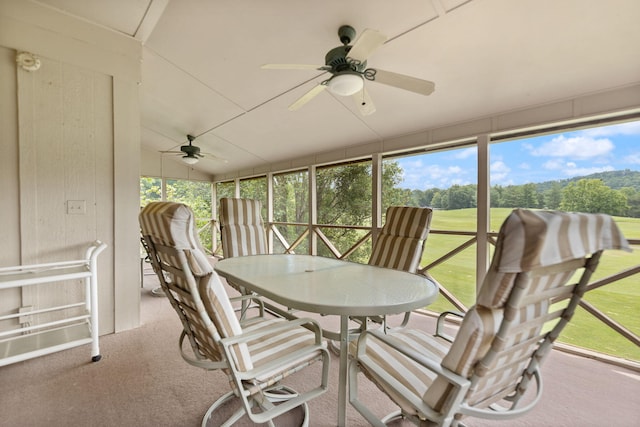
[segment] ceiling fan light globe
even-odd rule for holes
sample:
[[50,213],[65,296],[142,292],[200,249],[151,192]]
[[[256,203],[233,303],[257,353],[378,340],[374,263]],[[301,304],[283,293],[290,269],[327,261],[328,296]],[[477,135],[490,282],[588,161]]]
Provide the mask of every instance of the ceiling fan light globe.
[[330,91],[335,94],[341,96],[350,96],[362,90],[364,83],[362,76],[355,73],[347,73],[336,75],[329,80],[327,84]]
[[198,158],[197,158],[193,156],[183,156],[182,159],[183,162],[190,165],[196,164],[198,162]]

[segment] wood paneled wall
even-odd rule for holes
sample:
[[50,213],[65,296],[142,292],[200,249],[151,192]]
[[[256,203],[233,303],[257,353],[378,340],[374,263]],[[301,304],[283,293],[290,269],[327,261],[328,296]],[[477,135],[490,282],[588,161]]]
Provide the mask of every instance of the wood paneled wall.
[[[1,2],[0,7],[0,130],[2,152],[0,159],[0,202],[4,206],[0,213],[1,233],[0,266],[36,263],[82,258],[89,243],[98,238],[110,246],[98,258],[100,334],[133,328],[139,325],[139,226],[137,220],[139,209],[140,121],[138,91],[142,45],[139,41],[78,20],[32,2]],[[14,312],[19,306],[51,304],[75,297],[76,291],[70,286],[61,290],[38,288],[0,294],[0,313]],[[26,71],[16,65],[16,55],[21,50],[38,55],[42,65],[37,71]],[[79,212],[70,212],[69,202],[80,205]]]
[[[41,56],[41,68],[32,72],[17,68],[17,85],[19,140],[19,180],[21,217],[20,226],[22,264],[29,264],[82,258],[89,243],[95,240],[103,240],[111,248],[99,257],[99,278],[100,324],[114,325],[113,292],[106,284],[113,283],[113,141],[113,88],[111,76]],[[81,300],[81,286],[66,285],[28,287],[24,289],[22,305],[35,307]]]

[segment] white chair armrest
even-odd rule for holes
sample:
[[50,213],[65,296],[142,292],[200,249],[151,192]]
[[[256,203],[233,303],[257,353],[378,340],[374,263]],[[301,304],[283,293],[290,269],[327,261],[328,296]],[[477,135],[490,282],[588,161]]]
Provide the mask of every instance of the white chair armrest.
[[297,318],[290,320],[284,321],[259,330],[230,337],[221,339],[221,344],[226,348],[234,344],[245,343],[259,337],[270,333],[279,332],[289,329],[293,329],[300,326],[311,325],[306,328],[310,330],[316,335],[316,344],[322,344],[322,329],[318,323],[314,320],[309,318]]
[[457,317],[461,319],[465,317],[463,312],[446,311],[441,313],[438,317],[436,327],[435,336],[440,337],[444,339],[449,342],[453,342],[454,339],[455,338],[443,332],[444,322],[447,316],[453,316]]
[[204,358],[199,358],[194,352],[186,353],[183,344],[184,340],[188,334],[183,330],[180,336],[178,346],[179,344],[179,350],[182,357],[185,361],[191,365],[207,370],[214,370],[226,368],[227,366],[226,362],[217,362]]
[[[266,372],[271,372],[283,366],[289,366],[291,363],[301,359],[306,355],[318,352],[321,354],[325,362],[329,363],[329,355],[325,344],[322,340],[322,330],[318,323],[314,320],[309,318],[300,318],[292,320],[280,322],[271,326],[263,328],[257,331],[238,335],[233,337],[224,338],[220,340],[231,367],[237,377],[242,380],[249,380],[258,378]],[[265,335],[303,327],[311,330],[315,335],[315,340],[314,344],[303,347],[296,351],[285,354],[278,358],[257,368],[246,371],[239,371],[235,365],[231,347],[236,344],[247,342]]]

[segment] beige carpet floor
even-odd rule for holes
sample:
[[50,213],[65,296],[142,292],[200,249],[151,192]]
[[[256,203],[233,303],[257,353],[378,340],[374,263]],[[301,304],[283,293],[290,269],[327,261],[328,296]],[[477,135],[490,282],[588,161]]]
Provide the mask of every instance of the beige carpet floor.
[[[224,375],[219,372],[207,372],[184,363],[178,352],[177,341],[181,328],[177,317],[165,298],[152,297],[150,291],[155,285],[153,276],[146,276],[142,297],[142,326],[136,329],[101,337],[100,344],[103,359],[96,363],[90,362],[90,346],[84,346],[0,368],[0,426],[199,426],[202,416],[210,404],[229,389]],[[636,373],[602,363],[554,351],[545,365],[545,395],[536,409],[522,418],[506,422],[468,421],[469,427],[478,426],[640,426],[640,376]],[[336,426],[338,358],[333,355],[329,391],[311,403],[311,426]],[[394,409],[389,401],[371,385],[364,387],[368,399],[381,414]],[[277,425],[289,427],[299,423],[300,413],[292,413],[277,419]],[[364,419],[348,406],[348,426],[366,426]],[[431,328],[431,321],[422,316],[411,316],[416,327]],[[229,405],[222,409],[210,425],[216,425],[234,409]],[[307,373],[298,373],[289,381],[293,387],[304,383]],[[237,425],[252,425],[245,417]],[[311,372],[320,367],[312,366]]]

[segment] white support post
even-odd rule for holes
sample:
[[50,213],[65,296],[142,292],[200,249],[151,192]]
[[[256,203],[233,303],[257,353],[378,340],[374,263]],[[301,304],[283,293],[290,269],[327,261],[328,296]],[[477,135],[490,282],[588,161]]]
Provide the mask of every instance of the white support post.
[[377,238],[378,231],[382,225],[382,168],[382,153],[376,153],[372,155],[372,222],[371,226],[372,236],[372,247]]
[[476,251],[476,293],[484,279],[489,263],[489,252],[488,235],[490,224],[490,183],[489,174],[490,170],[489,147],[490,139],[488,135],[479,135],[477,141],[477,171],[478,175],[477,196],[477,230],[476,234],[477,238]]
[[215,254],[218,248],[217,243],[218,234],[217,232],[218,226],[217,191],[217,187],[216,183],[212,182],[211,185],[211,202],[212,200],[211,209],[211,226],[212,248],[212,252]]
[[274,242],[272,225],[274,220],[273,209],[274,198],[273,185],[273,173],[269,172],[266,176],[266,187],[267,193],[266,197],[267,209],[267,216],[266,220],[267,226],[267,245],[268,253],[271,254],[273,253],[273,244]]
[[309,225],[308,223],[309,231],[309,255],[317,255],[317,236],[313,228],[317,221],[317,191],[316,166],[313,165],[308,167],[308,191],[309,195],[308,199],[309,209]]

